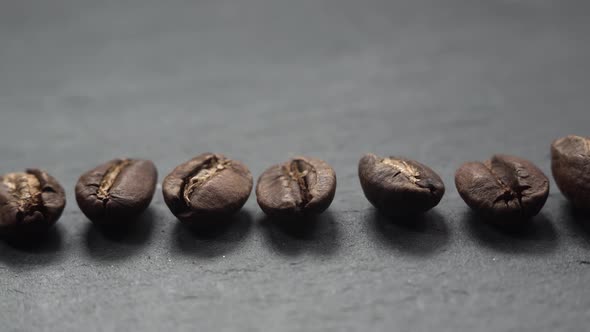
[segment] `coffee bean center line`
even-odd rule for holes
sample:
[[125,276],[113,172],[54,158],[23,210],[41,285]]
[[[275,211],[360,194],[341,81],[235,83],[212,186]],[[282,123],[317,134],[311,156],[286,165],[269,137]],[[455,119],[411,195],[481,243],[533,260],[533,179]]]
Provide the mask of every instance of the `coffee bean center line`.
[[10,174],[5,177],[3,182],[11,191],[11,195],[17,200],[19,221],[23,219],[25,214],[31,214],[38,210],[42,206],[41,185],[40,181],[34,174],[14,173],[15,174]]
[[496,179],[501,186],[505,190],[502,194],[495,199],[494,204],[503,201],[508,207],[508,202],[516,199],[519,209],[524,212],[522,200],[524,191],[531,188],[529,185],[522,185],[520,179],[525,179],[529,177],[529,176],[525,169],[521,167],[517,167],[514,173],[508,172],[506,173],[510,174],[514,174],[513,185],[506,184],[496,172],[494,172],[493,167],[489,167],[484,162],[484,165]]
[[132,162],[131,160],[125,159],[109,168],[101,181],[97,194],[97,198],[103,201],[109,199],[109,192],[114,184],[117,178],[120,174],[124,168],[128,167]]
[[190,198],[192,194],[198,187],[202,186],[205,182],[225,169],[232,163],[228,160],[219,160],[217,157],[213,156],[202,165],[203,166],[197,168],[189,175],[185,181],[185,184],[183,192],[183,197],[186,204],[190,205],[191,200]]
[[[491,166],[489,167],[484,162],[484,165],[490,172],[494,177],[501,187],[503,188],[504,192],[500,195],[498,196],[494,202],[495,205],[497,203],[503,200],[507,207],[508,206],[508,202],[513,200],[517,195],[517,193],[507,184],[503,181],[502,180],[500,176],[495,172]],[[520,201],[517,203],[519,204],[519,208],[522,209],[522,206]]]
[[585,151],[585,155],[583,155],[583,157],[587,157],[590,152],[590,139],[582,139],[584,145]]
[[302,160],[293,160],[291,164],[290,163],[289,175],[292,180],[297,182],[300,193],[301,201],[298,205],[301,207],[305,207],[313,198],[309,190],[310,183],[308,183],[307,176],[310,172],[314,172],[313,166],[309,165]]
[[416,184],[420,179],[421,175],[419,171],[404,161],[389,158],[382,159],[382,163],[389,166],[398,171],[394,176],[395,177],[401,173],[409,179],[412,183]]

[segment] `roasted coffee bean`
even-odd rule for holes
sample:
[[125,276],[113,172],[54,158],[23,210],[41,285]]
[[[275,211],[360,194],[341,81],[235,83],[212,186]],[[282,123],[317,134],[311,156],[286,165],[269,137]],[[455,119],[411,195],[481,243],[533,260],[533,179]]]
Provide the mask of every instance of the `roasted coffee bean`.
[[226,158],[223,154],[204,153],[178,166],[164,179],[163,186],[164,199],[173,214],[181,221],[191,223],[207,222],[222,217],[228,217],[241,209],[250,195],[253,185],[252,175],[246,166],[241,162]]
[[552,172],[558,187],[565,197],[573,203],[574,207],[583,210],[590,210],[590,138],[575,136],[568,136],[557,140],[551,145],[552,167]]
[[325,162],[319,159],[304,157],[296,157],[284,163],[272,166],[265,171],[259,178],[256,189],[257,201],[263,211],[269,216],[286,216],[284,217],[320,214],[329,207],[335,195],[336,185],[336,176],[334,170]]
[[65,193],[63,187],[51,176],[42,170],[36,169],[28,169],[22,173],[10,173],[0,177],[0,232],[5,234],[9,233],[36,233],[44,231],[52,225],[58,220],[62,213],[66,203]]
[[386,215],[391,216],[409,216],[418,214],[428,211],[437,205],[443,197],[445,190],[444,184],[439,176],[430,168],[414,160],[398,157],[379,157],[373,154],[367,154],[359,161],[358,173],[362,189],[366,197],[372,205]]
[[529,161],[516,157],[504,155],[495,155],[490,160],[483,162],[471,162],[463,164],[456,172],[455,181],[458,192],[467,205],[492,221],[500,223],[528,219],[538,214],[546,202],[549,191],[549,182],[547,178],[539,168]]
[[154,194],[157,181],[157,171],[155,165],[150,160],[128,159],[115,159],[101,165],[83,174],[79,179],[75,188],[76,200],[83,213],[93,222],[100,225],[118,225],[127,224],[133,221],[149,206]]

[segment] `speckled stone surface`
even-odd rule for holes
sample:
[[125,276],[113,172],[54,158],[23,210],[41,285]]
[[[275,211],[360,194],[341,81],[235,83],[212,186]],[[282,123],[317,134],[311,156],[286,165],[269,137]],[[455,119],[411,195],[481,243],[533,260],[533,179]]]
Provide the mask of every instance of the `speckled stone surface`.
[[[43,242],[30,247],[0,242],[0,331],[159,331],[163,330],[268,331],[324,330],[329,331],[578,331],[587,329],[590,312],[590,218],[573,215],[554,183],[545,209],[526,232],[511,235],[491,228],[470,213],[453,186],[453,171],[465,160],[482,160],[499,151],[533,160],[549,176],[549,145],[553,139],[567,134],[590,135],[590,74],[590,5],[585,1],[523,1],[249,0],[158,1],[21,0],[0,2],[0,173],[41,166],[65,185],[69,204],[58,225]],[[335,202],[314,228],[298,231],[282,229],[265,219],[252,196],[232,226],[211,234],[194,234],[179,226],[158,192],[139,229],[122,236],[104,234],[95,229],[76,207],[73,188],[80,173],[119,155],[153,159],[162,178],[176,165],[206,151],[219,152],[247,163],[256,178],[266,167],[300,153],[323,158],[335,168],[339,179]],[[356,174],[357,161],[365,153],[406,155],[437,169],[447,186],[447,193],[439,206],[414,227],[401,226],[379,217],[364,198]]]

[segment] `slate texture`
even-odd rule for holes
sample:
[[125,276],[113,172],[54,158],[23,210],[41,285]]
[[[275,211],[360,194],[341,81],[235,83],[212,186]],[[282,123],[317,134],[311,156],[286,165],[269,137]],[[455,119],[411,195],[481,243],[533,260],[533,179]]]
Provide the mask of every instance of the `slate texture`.
[[[590,5],[589,1],[509,0],[482,1],[464,0],[204,0],[200,1],[110,0],[0,1],[0,173],[31,167],[44,167],[67,187],[68,206],[56,229],[39,245],[26,247],[0,242],[0,331],[367,331],[579,331],[588,329],[590,306],[590,218],[574,215],[553,182],[547,205],[528,231],[518,235],[501,233],[472,216],[454,188],[453,171],[465,160],[483,160],[497,152],[519,155],[534,162],[550,175],[549,146],[553,139],[572,133],[590,136]],[[181,227],[166,207],[159,191],[140,228],[124,236],[105,235],[90,225],[76,206],[73,191],[78,175],[101,162],[120,156],[150,158],[157,164],[161,179],[176,165],[204,151],[220,152],[246,163],[256,177],[268,166],[298,154],[320,157],[332,164],[338,175],[337,199],[314,228],[298,232],[284,230],[265,219],[252,196],[232,226],[215,234],[193,234]],[[448,187],[441,204],[415,227],[404,227],[380,218],[363,196],[356,174],[357,162],[364,152],[406,155],[437,169]]]

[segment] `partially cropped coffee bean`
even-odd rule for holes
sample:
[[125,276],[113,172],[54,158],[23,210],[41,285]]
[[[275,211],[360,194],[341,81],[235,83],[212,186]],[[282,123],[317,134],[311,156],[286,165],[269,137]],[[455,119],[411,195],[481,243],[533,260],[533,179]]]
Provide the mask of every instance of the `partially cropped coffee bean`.
[[358,173],[362,188],[366,197],[372,205],[388,216],[409,216],[418,214],[428,211],[437,205],[444,195],[445,187],[440,177],[430,168],[414,160],[398,157],[379,157],[373,154],[367,154],[359,161]]
[[492,221],[500,223],[518,220],[525,220],[537,215],[544,205],[547,199],[549,191],[549,182],[547,178],[539,168],[529,161],[516,157],[504,155],[494,155],[490,160],[483,162],[469,162],[462,165],[456,172],[455,181],[458,192],[465,202],[473,209]]
[[288,217],[295,216],[319,214],[326,210],[334,199],[336,187],[336,176],[334,170],[325,162],[319,159],[304,157],[296,157],[284,163],[271,166],[259,178],[256,189],[257,201],[261,208],[267,215]]
[[558,187],[565,197],[570,200],[576,208],[584,210],[590,210],[590,138],[575,136],[568,136],[557,140],[551,145],[552,167],[552,172]]
[[18,233],[22,234],[27,233],[35,233],[44,231],[52,225],[58,220],[62,213],[66,203],[65,193],[63,188],[57,181],[57,180],[42,170],[36,169],[28,169],[22,173],[11,173],[0,176],[0,232],[4,234]]
[[250,195],[253,185],[253,180],[250,171],[243,163],[228,158],[221,154],[204,153],[178,166],[164,179],[163,186],[164,199],[173,214],[181,221],[196,224],[220,217],[228,217],[241,209]]
[[112,226],[126,224],[135,220],[149,205],[153,197],[157,181],[157,171],[155,165],[150,160],[128,159],[115,159],[101,165],[87,172],[80,177],[75,188],[76,199],[79,206],[88,219],[97,224]]

